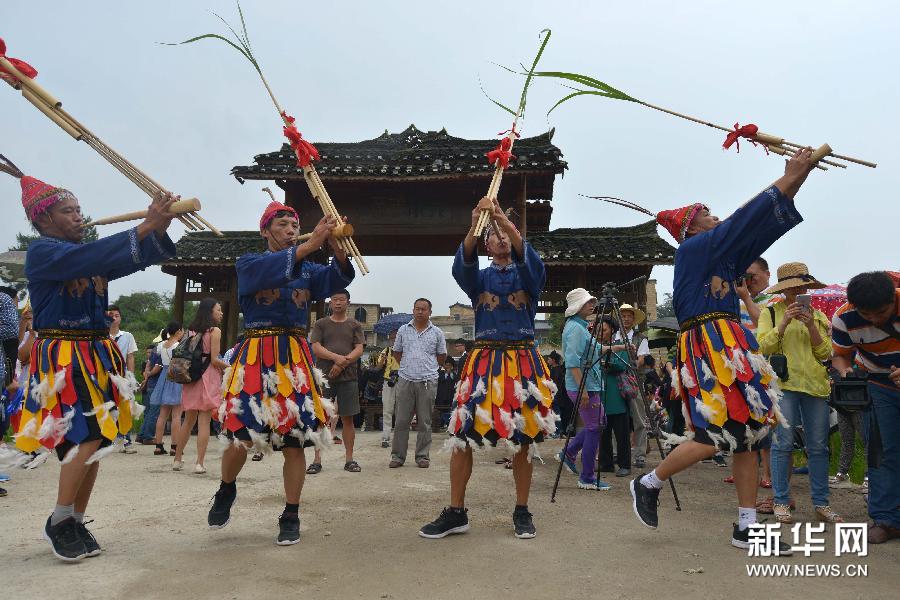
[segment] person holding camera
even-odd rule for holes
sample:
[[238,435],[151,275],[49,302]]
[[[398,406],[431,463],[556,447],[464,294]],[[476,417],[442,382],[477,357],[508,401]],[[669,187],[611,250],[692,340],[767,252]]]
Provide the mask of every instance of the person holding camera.
[[396,339],[397,331],[390,332],[388,345],[380,354],[376,362],[376,366],[383,369],[382,406],[382,435],[381,448],[388,448],[391,444],[391,435],[393,428],[393,417],[396,394],[396,386],[399,375],[399,362],[394,358],[392,348]]
[[784,418],[779,418],[773,439],[771,464],[775,517],[779,523],[791,523],[789,468],[793,447],[793,428],[802,421],[804,429],[809,465],[810,490],[816,515],[820,521],[835,523],[844,521],[829,505],[829,406],[830,384],[823,362],[831,356],[831,343],[828,333],[829,320],[821,311],[812,308],[807,290],[827,287],[812,276],[804,263],[792,262],[780,266],[777,271],[778,282],[766,292],[784,294],[784,301],[770,305],[763,310],[758,320],[758,339],[761,354],[768,355],[773,368],[781,381],[780,385],[783,392],[780,408]]
[[[878,544],[900,537],[900,291],[886,272],[871,272],[855,275],[847,285],[847,303],[836,312],[832,321],[833,366],[843,378],[853,372],[854,365],[867,374],[867,390],[872,405],[868,425],[870,450],[878,455],[878,461],[869,460],[869,495],[868,510],[873,523],[868,532],[868,543]],[[876,431],[880,434],[880,445],[876,438]]]

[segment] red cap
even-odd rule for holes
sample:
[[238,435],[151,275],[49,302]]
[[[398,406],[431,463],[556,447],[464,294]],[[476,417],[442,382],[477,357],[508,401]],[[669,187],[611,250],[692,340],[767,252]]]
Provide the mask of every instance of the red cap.
[[682,243],[686,238],[688,227],[698,212],[707,207],[699,202],[698,203],[675,209],[661,211],[656,215],[657,222],[661,225],[675,238],[678,243]]
[[261,232],[267,227],[274,218],[277,213],[285,211],[291,212],[299,224],[299,217],[295,209],[276,201],[271,201],[262,215],[259,222],[259,228]]
[[54,204],[66,198],[76,198],[73,194],[67,190],[49,185],[35,178],[25,175],[20,180],[22,191],[22,204],[28,219],[33,222],[39,215],[45,212]]

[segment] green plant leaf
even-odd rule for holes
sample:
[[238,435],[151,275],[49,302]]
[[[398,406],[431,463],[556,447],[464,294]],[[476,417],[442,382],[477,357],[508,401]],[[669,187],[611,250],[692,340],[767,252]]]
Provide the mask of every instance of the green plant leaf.
[[526,75],[526,80],[521,93],[517,110],[512,109],[491,97],[487,94],[481,85],[482,93],[494,104],[512,115],[517,119],[524,116],[528,90],[532,82],[533,76],[536,75],[535,69],[543,54],[551,35],[551,29],[544,29],[539,32],[539,39],[541,39],[541,43],[532,63],[531,68],[526,71],[525,66],[521,64],[522,72],[517,71],[496,63],[495,65],[512,73]]

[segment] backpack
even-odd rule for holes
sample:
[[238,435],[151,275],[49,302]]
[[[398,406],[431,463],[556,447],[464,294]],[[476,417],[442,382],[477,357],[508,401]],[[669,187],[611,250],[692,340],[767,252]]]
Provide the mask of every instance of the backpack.
[[188,333],[173,350],[167,374],[167,379],[175,383],[186,384],[192,383],[200,380],[203,374],[210,364],[211,358],[209,353],[204,353],[202,341],[204,333]]

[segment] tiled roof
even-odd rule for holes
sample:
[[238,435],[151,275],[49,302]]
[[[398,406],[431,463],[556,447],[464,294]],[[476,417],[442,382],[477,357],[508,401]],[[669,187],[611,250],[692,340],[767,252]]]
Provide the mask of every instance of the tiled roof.
[[[528,239],[546,263],[644,264],[673,264],[675,249],[658,236],[654,220],[640,225],[629,227],[558,229],[550,232],[532,234]],[[217,237],[209,232],[186,233],[176,244],[177,254],[176,258],[163,264],[169,266],[189,266],[230,265],[244,253],[261,251],[264,247],[263,240],[257,231],[226,231],[222,237]]]
[[[386,131],[375,139],[352,143],[314,142],[322,159],[315,164],[317,172],[325,179],[344,179],[363,180],[409,178],[448,178],[476,174],[490,174],[494,168],[488,164],[485,154],[497,146],[498,139],[471,140],[450,136],[446,130],[422,132],[411,124],[404,132],[391,134]],[[567,168],[567,163],[561,159],[562,153],[551,141],[554,133],[552,129],[544,134],[517,140],[513,149],[516,160],[510,163],[509,173],[524,172],[560,174]],[[233,167],[232,174],[239,180],[303,179],[302,172],[289,145],[284,144],[279,151],[254,156],[254,165]]]
[[531,235],[527,238],[547,264],[559,263],[636,264],[674,264],[675,249],[658,236],[655,220],[638,225],[626,227],[557,229],[550,232]]

